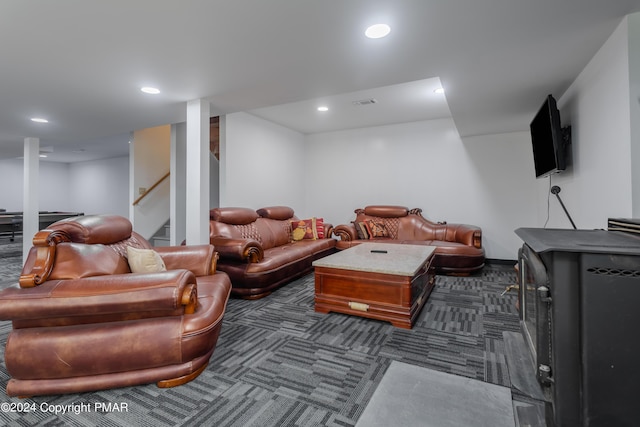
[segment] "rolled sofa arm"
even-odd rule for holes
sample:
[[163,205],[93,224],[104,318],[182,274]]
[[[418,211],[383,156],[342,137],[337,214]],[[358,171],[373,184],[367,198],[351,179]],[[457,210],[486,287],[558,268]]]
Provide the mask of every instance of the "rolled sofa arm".
[[[0,320],[25,320],[63,318],[90,316],[95,317],[120,314],[136,316],[137,313],[145,313],[145,317],[155,317],[193,313],[197,302],[197,294],[196,279],[193,273],[185,269],[151,273],[130,273],[65,280],[52,280],[31,288],[10,287],[0,292]],[[157,316],[152,315],[157,311]]]
[[472,225],[462,224],[445,224],[446,230],[446,240],[449,241],[461,243],[481,249],[482,247],[482,233],[481,228]]
[[34,287],[46,281],[51,273],[53,269],[55,261],[56,247],[59,243],[71,241],[68,233],[60,230],[50,230],[47,229],[37,232],[33,239],[33,247],[31,248],[19,280],[20,286],[24,288]]
[[261,245],[257,240],[251,239],[238,239],[213,236],[215,237],[210,237],[210,243],[214,245],[215,249],[219,254],[221,258],[236,260],[249,263],[256,263],[262,260],[264,256],[264,251]]
[[339,237],[343,241],[353,241],[358,239],[357,233],[355,227],[353,223],[349,224],[342,224],[337,226],[333,228],[333,234]]
[[154,247],[154,249],[161,257],[165,264],[167,270],[184,269],[190,270],[197,277],[215,274],[216,268],[217,254],[213,245],[203,245],[176,246]]
[[332,238],[332,236],[334,228],[332,224],[328,223],[323,223],[324,238]]

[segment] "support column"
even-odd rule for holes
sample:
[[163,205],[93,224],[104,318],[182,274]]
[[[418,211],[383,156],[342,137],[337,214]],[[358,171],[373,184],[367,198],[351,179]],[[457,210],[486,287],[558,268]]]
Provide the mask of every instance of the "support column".
[[185,240],[186,214],[185,208],[186,204],[186,151],[186,123],[178,123],[171,126],[170,189],[170,246],[180,245]]
[[186,241],[189,245],[209,243],[209,190],[210,184],[209,173],[209,127],[210,105],[208,101],[201,99],[187,102],[186,141]]
[[23,222],[22,226],[23,246],[23,265],[26,260],[30,249],[32,246],[32,240],[34,236],[39,230],[39,151],[40,147],[39,138],[31,138],[29,137],[24,139],[24,175],[23,179],[24,183],[23,188]]
[[136,207],[133,203],[137,196],[135,190],[136,181],[135,168],[136,163],[135,150],[135,141],[134,137],[135,133],[131,131],[129,142],[129,219],[131,223],[134,231],[136,229],[135,216]]

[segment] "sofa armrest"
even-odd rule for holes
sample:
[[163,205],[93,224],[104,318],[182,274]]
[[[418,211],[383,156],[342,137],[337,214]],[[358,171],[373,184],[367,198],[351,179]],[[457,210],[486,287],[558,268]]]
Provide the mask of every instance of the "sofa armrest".
[[251,263],[256,263],[262,260],[264,256],[264,251],[261,244],[257,240],[251,239],[238,239],[223,237],[214,237],[210,237],[210,243],[214,245],[215,249],[219,254],[221,259],[228,259]]
[[333,234],[339,237],[343,241],[349,241],[358,240],[358,237],[355,226],[352,222],[351,224],[345,224],[339,225],[333,228]]
[[62,318],[87,316],[96,317],[118,314],[135,314],[141,312],[150,313],[157,312],[158,316],[179,315],[193,313],[197,304],[197,288],[195,275],[187,270],[175,270],[156,273],[132,273],[64,280],[52,280],[43,283],[39,286],[31,288],[10,287],[0,292],[0,320],[24,320]]
[[184,269],[190,270],[197,277],[215,274],[216,268],[216,262],[218,257],[213,245],[199,245],[154,247],[154,250],[160,255],[164,262],[167,270]]
[[481,228],[472,225],[462,224],[445,224],[441,226],[446,227],[446,240],[460,243],[475,247],[479,249],[482,248],[482,233]]

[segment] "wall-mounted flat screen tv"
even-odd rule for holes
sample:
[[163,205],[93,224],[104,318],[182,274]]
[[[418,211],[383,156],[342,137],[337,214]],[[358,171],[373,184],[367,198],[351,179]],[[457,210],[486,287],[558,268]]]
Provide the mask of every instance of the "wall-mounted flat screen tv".
[[567,156],[566,149],[567,145],[570,141],[570,127],[562,128],[560,118],[560,114],[555,100],[552,95],[548,95],[540,109],[530,124],[536,178],[541,178],[565,170],[567,165]]

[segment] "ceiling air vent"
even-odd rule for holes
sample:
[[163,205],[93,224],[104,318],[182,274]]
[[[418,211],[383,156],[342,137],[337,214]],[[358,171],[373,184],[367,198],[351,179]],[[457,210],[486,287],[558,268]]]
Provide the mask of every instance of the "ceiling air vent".
[[359,106],[368,105],[377,103],[377,100],[373,98],[369,98],[369,99],[354,101],[353,102],[354,105]]

